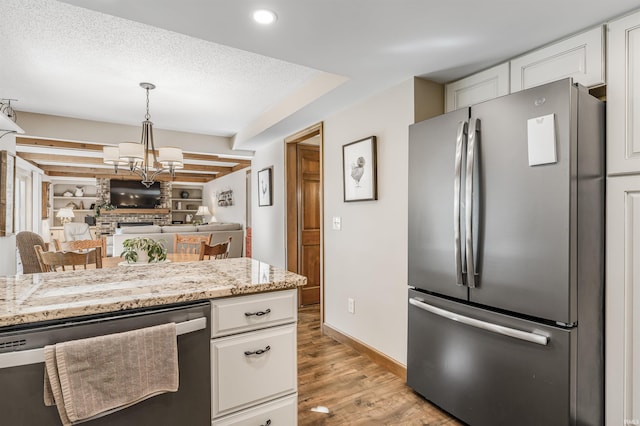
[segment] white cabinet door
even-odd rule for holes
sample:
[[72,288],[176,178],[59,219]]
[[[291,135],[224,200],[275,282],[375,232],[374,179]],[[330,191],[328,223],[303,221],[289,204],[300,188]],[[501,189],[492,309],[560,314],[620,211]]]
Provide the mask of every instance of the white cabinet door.
[[462,79],[445,85],[445,111],[448,112],[501,96],[505,95],[509,93],[509,63],[504,63]]
[[569,77],[573,77],[574,82],[579,83],[587,87],[597,86],[605,83],[604,42],[604,28],[600,26],[591,30],[534,51],[514,59],[510,62],[511,80],[510,84],[512,93],[535,86]]
[[218,417],[286,395],[296,393],[297,387],[296,323],[252,332],[211,340],[212,418]]
[[640,173],[640,13],[635,13],[610,23],[608,27],[608,73],[607,96],[607,166],[608,174],[629,173]]
[[640,175],[630,177],[610,177],[607,181],[607,234],[606,321],[606,349],[605,353],[606,365],[605,375],[606,379],[606,425],[640,425]]
[[297,417],[298,413],[297,404],[297,394],[296,394],[267,403],[218,419],[212,420],[212,426],[246,426],[269,425],[273,426],[280,425],[294,426],[297,425]]

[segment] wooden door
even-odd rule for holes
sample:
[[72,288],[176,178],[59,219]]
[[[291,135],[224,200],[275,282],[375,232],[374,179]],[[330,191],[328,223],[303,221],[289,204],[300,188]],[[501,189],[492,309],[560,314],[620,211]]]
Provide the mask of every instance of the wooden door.
[[300,290],[300,305],[320,303],[320,227],[321,223],[320,206],[320,195],[321,187],[319,146],[296,144],[297,171],[298,225],[298,273],[307,277],[309,283]]

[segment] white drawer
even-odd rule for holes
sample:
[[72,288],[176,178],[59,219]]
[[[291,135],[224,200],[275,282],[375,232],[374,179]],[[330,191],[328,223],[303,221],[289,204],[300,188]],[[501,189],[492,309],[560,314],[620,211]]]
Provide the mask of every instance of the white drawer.
[[248,426],[267,425],[276,426],[280,425],[291,426],[297,425],[297,394],[289,396],[254,407],[212,421],[212,426]]
[[297,321],[297,305],[296,290],[288,290],[222,299],[212,299],[212,325],[211,329],[212,337],[217,337],[249,331]]
[[220,416],[295,392],[297,388],[296,324],[291,324],[228,337],[219,338],[211,341],[212,408],[212,418]]

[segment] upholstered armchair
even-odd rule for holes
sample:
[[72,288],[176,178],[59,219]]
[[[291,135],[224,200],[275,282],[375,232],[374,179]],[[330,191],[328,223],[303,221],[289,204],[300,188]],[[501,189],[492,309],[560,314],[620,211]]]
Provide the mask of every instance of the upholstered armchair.
[[65,223],[63,229],[64,233],[65,241],[86,240],[91,240],[92,238],[88,224],[83,222],[68,222],[70,223]]

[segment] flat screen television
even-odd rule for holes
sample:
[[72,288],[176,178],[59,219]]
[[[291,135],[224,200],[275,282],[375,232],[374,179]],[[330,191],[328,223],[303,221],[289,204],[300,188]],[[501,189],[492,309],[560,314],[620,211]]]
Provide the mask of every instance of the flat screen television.
[[117,208],[154,208],[161,204],[161,195],[160,182],[155,182],[148,188],[143,185],[141,181],[127,180],[120,180],[112,179],[110,182],[110,201],[113,206]]

